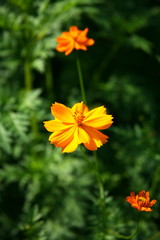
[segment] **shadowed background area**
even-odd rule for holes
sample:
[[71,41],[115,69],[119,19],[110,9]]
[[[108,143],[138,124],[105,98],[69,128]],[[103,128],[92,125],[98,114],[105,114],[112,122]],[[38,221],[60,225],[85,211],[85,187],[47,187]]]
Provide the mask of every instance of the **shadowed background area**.
[[[97,240],[102,240],[99,234],[105,228],[106,234],[105,240],[116,240],[117,238],[109,233],[109,229],[128,235],[136,228],[137,210],[132,208],[125,200],[131,191],[138,192],[142,190],[150,191],[151,199],[157,200],[152,212],[143,214],[140,226],[140,230],[133,240],[160,240],[159,224],[160,218],[159,208],[160,194],[160,126],[159,122],[160,108],[159,80],[160,76],[160,1],[138,0],[107,0],[65,0],[61,1],[43,0],[1,0],[0,13],[0,152],[0,240],[82,240],[86,239]],[[48,140],[49,134],[43,127],[43,121],[51,120],[50,105],[55,102],[63,103],[69,107],[82,100],[76,66],[77,54],[80,59],[88,105],[90,109],[103,105],[107,108],[109,114],[114,115],[114,124],[108,129],[103,132],[109,136],[109,141],[97,151],[100,164],[100,170],[106,193],[106,210],[102,217],[98,209],[98,186],[96,178],[90,166],[83,157],[79,149],[71,154],[62,154],[61,150],[51,145]],[[88,37],[95,39],[95,45],[88,47],[87,51],[74,51],[68,56],[56,51],[56,37],[74,25],[81,29],[89,28]],[[89,156],[94,166],[93,153],[85,150]]]

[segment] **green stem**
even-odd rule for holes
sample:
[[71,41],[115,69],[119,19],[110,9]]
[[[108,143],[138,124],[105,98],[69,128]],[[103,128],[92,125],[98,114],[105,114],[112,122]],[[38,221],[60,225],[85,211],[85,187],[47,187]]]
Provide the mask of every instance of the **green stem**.
[[92,85],[96,85],[98,80],[100,79],[103,73],[107,68],[108,67],[111,60],[113,59],[117,52],[120,46],[120,43],[115,42],[110,49],[108,53],[100,63],[100,65],[96,68],[94,74],[93,72],[93,76]]
[[53,99],[54,95],[53,97],[53,78],[51,66],[49,59],[46,63],[45,80],[46,78],[46,88],[48,96],[48,97]]
[[100,170],[100,165],[99,160],[97,156],[97,152],[95,151],[94,150],[94,154],[95,162],[96,170],[95,170],[99,186],[99,191],[101,203],[104,205],[105,197],[105,193],[103,183],[103,181],[101,177]]
[[159,240],[160,238],[160,232],[155,233],[151,238],[147,239],[149,240]]
[[34,114],[31,119],[32,132],[34,137],[34,139],[38,139],[39,137],[39,131],[36,117]]
[[87,104],[85,92],[83,79],[81,67],[80,61],[78,56],[76,61],[78,73],[80,86],[81,91],[81,95],[84,103]]
[[103,183],[100,172],[100,165],[97,157],[97,153],[98,152],[94,151],[94,159],[93,157],[91,162],[88,157],[82,149],[83,148],[80,148],[82,153],[84,157],[89,163],[91,165],[91,169],[92,169],[97,179],[97,182],[99,190],[99,197],[98,201],[99,211],[99,219],[98,219],[100,227],[99,230],[99,240],[103,240],[105,239],[106,225],[106,214],[105,197],[105,193]]
[[117,238],[126,239],[131,239],[132,238],[138,233],[139,227],[140,218],[141,212],[139,212],[138,214],[137,225],[136,223],[136,228],[135,232],[134,232],[130,235],[127,236],[120,234],[117,233],[112,231],[113,230],[109,230],[109,233],[117,237]]
[[99,220],[99,240],[105,240],[106,232],[106,207],[105,198],[106,200],[104,186],[102,177],[101,176],[101,167],[99,159],[97,155],[97,151],[94,151],[95,170],[95,173],[96,175],[99,188]]
[[30,64],[28,60],[27,59],[24,65],[24,72],[25,86],[26,91],[31,91],[33,86],[32,85],[32,80],[33,82],[32,75]]
[[[31,91],[33,87],[32,83],[33,81],[31,68],[29,60],[26,60],[24,66],[24,72],[25,84],[25,88],[27,92]],[[35,138],[38,138],[39,133],[38,128],[36,116],[32,116],[31,119],[31,121],[32,131]]]
[[97,154],[98,153],[94,152],[95,164],[93,164],[93,161],[91,162],[88,157],[82,149],[82,146],[80,146],[80,149],[83,155],[83,156],[89,163],[90,164],[93,171],[96,176],[98,182],[99,190],[99,194],[101,203],[105,204],[104,203],[105,197],[105,193],[103,185],[103,180],[102,182],[101,175],[99,173],[99,165],[97,159],[98,161]]
[[150,189],[151,194],[153,194],[155,192],[157,185],[159,181],[160,169],[160,164],[159,164],[155,171],[154,175],[152,179],[151,191]]

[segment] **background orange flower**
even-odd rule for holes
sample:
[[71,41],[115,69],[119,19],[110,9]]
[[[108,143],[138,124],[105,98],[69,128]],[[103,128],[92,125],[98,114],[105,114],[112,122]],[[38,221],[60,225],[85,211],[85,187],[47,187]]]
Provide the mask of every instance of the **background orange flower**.
[[105,106],[98,107],[90,111],[86,105],[82,102],[75,104],[71,109],[62,104],[58,103],[53,104],[51,108],[52,115],[56,118],[54,120],[46,121],[44,123],[44,127],[50,132],[54,132],[49,136],[49,141],[57,147],[61,147],[63,152],[72,152],[76,149],[79,144],[83,143],[86,148],[91,151],[96,150],[101,146],[108,141],[108,137],[99,131],[97,130],[102,130],[110,127],[113,122],[112,119],[112,115],[107,115]]
[[56,50],[60,52],[65,52],[65,55],[69,55],[73,50],[74,49],[78,50],[80,49],[85,51],[86,49],[87,51],[87,46],[90,46],[94,44],[95,42],[93,39],[89,38],[87,38],[87,34],[89,29],[87,28],[83,29],[85,30],[80,30],[76,27],[78,26],[71,26],[69,30],[69,32],[64,32],[63,31],[62,36],[57,37],[56,39],[58,43]]
[[140,191],[138,195],[135,195],[135,192],[131,192],[130,194],[131,195],[126,198],[126,201],[130,203],[132,207],[138,209],[140,211],[144,211],[149,212],[153,210],[149,207],[152,207],[156,202],[156,200],[154,200],[150,201],[149,191],[145,192],[145,190],[141,190],[143,191]]

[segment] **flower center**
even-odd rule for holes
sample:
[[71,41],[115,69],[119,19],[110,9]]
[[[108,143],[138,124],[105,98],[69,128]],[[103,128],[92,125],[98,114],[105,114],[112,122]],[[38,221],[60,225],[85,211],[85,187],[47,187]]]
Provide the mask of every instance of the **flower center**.
[[73,116],[78,126],[79,125],[80,125],[85,117],[86,116],[82,115],[84,114],[78,111],[77,111],[75,112],[74,112]]
[[138,200],[144,202],[146,201],[146,198],[144,197],[139,197]]
[[138,201],[139,206],[144,207],[147,205],[147,202],[145,197],[140,197],[139,196]]

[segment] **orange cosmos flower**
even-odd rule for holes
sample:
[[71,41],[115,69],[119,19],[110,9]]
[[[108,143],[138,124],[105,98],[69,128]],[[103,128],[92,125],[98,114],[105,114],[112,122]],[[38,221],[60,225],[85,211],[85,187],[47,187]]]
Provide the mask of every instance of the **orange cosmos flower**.
[[51,113],[55,118],[54,120],[46,121],[44,122],[44,126],[49,132],[53,132],[49,138],[50,143],[55,145],[57,147],[61,147],[63,152],[72,152],[76,149],[79,144],[83,143],[85,147],[89,150],[94,151],[108,141],[108,137],[99,131],[97,130],[102,130],[110,127],[113,122],[112,119],[112,115],[106,114],[106,109],[104,106],[98,107],[90,111],[86,105],[82,102],[74,104],[72,108],[69,108],[62,104],[55,102],[51,107]]
[[69,55],[73,50],[74,49],[79,50],[79,49],[83,50],[87,50],[87,46],[89,46],[93,45],[95,41],[93,39],[89,38],[87,38],[87,34],[89,29],[87,28],[83,29],[85,30],[80,30],[76,27],[78,26],[71,26],[69,30],[69,32],[64,32],[63,31],[62,36],[56,38],[58,45],[57,44],[56,50],[60,52],[65,52],[65,55]]
[[130,203],[133,208],[137,208],[140,212],[141,211],[151,212],[153,210],[149,207],[152,207],[156,202],[156,200],[154,200],[150,201],[150,199],[149,192],[145,192],[145,190],[141,190],[143,191],[140,191],[138,195],[135,195],[135,192],[131,192],[130,194],[131,195],[126,198],[126,201]]

